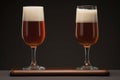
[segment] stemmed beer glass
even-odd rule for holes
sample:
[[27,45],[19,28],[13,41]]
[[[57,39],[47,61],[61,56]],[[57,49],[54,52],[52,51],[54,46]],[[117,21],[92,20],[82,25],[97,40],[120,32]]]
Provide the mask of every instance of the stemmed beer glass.
[[80,5],[82,6],[77,6],[76,11],[76,26],[75,35],[79,43],[84,47],[85,51],[85,56],[84,65],[80,67],[76,68],[78,69],[87,70],[94,70],[99,68],[92,66],[90,61],[89,56],[90,47],[95,44],[98,40],[99,35],[98,26],[98,22],[97,11],[97,7],[93,5]]
[[45,27],[44,16],[44,12],[43,8],[44,10],[43,6],[24,6],[23,9],[22,25],[22,37],[25,43],[29,46],[30,46],[31,50],[31,63],[29,67],[25,68],[22,69],[27,70],[39,70],[44,69],[46,68],[42,66],[38,66],[36,58],[36,52],[37,46],[41,45],[43,42],[45,38]]

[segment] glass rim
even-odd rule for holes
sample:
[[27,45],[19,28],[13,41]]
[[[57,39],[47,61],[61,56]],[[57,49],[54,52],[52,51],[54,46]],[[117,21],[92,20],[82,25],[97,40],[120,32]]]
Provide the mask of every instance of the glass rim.
[[45,6],[23,6],[23,8],[43,8]]
[[88,5],[90,4],[86,5],[87,4],[83,5],[77,5],[77,8],[86,9],[97,9],[97,5]]

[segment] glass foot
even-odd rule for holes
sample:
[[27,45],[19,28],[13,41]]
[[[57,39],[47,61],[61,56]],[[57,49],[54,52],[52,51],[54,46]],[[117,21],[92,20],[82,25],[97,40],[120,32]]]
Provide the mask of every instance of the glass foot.
[[24,67],[23,70],[45,70],[45,67],[41,66],[31,66],[27,67]]
[[80,66],[82,67],[77,67],[78,70],[98,70],[99,68],[98,67],[90,66]]

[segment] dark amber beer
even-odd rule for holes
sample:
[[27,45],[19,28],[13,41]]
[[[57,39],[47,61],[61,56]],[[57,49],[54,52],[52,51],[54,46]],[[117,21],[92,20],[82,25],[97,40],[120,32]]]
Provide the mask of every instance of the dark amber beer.
[[45,26],[44,21],[24,21],[23,24],[23,37],[26,44],[32,47],[38,46],[39,45],[44,41],[45,35]]
[[98,25],[96,17],[97,18],[96,16],[97,14],[96,10],[89,10],[85,9],[87,10],[83,9],[79,10],[81,9],[77,10],[77,15],[78,13],[76,21],[76,37],[77,39],[80,43],[81,44],[85,47],[89,47],[91,45],[95,44],[97,42],[98,38]]
[[76,36],[78,40],[80,43],[81,44],[85,46],[87,46],[92,45],[96,43],[98,39],[98,27],[97,23],[76,23],[76,30],[77,28]]
[[34,7],[30,6],[32,7],[24,7],[23,10],[23,23],[22,27],[23,25],[22,29],[23,33],[22,31],[22,36],[25,43],[31,47],[31,48],[36,47],[41,44],[44,40],[45,36],[45,25],[44,20],[43,7]]

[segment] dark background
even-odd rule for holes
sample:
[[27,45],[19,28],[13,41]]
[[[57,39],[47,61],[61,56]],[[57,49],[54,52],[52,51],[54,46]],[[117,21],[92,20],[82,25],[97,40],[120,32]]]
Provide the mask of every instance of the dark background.
[[120,47],[119,48],[120,42],[120,35],[119,37],[120,32],[119,30],[120,24],[119,20],[120,18],[119,14],[120,16],[119,10],[120,12],[119,6],[119,2],[118,2],[114,0],[15,0],[13,1],[9,0],[5,0],[1,2],[0,3],[0,46],[0,69],[6,69],[17,68],[17,67],[21,68],[30,64],[31,52],[30,48],[23,41],[21,36],[22,14],[22,7],[26,5],[31,6],[37,6],[39,5],[44,6],[45,12],[46,32],[46,38],[43,44],[37,48],[37,60],[39,65],[43,65],[46,67],[75,67],[80,66],[83,64],[84,56],[84,49],[77,41],[75,37],[75,25],[76,7],[77,5],[86,4],[93,4],[98,6],[99,29],[99,39],[97,43],[97,44],[92,46],[91,49],[90,55],[91,63],[101,68],[114,69],[120,69],[120,51],[119,53]]

